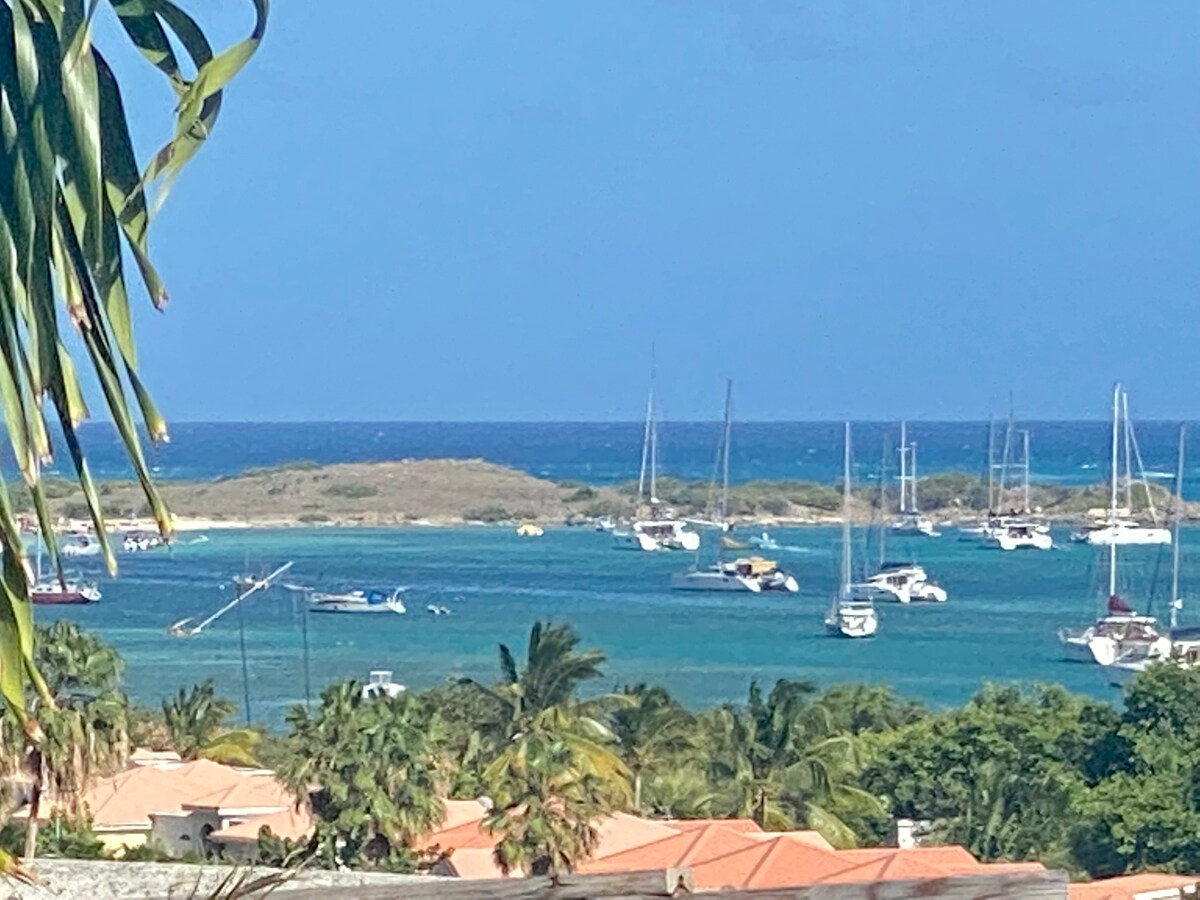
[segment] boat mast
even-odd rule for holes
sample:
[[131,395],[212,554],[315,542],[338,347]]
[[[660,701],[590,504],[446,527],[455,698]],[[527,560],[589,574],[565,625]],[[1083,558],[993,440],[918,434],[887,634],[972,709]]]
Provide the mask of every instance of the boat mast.
[[1181,603],[1179,595],[1180,545],[1180,526],[1183,516],[1182,488],[1184,468],[1185,440],[1186,427],[1181,425],[1179,431],[1179,441],[1176,479],[1175,504],[1172,541],[1173,545],[1173,556],[1171,594],[1170,627],[1173,631],[1178,625],[1178,611]]
[[[1116,512],[1118,499],[1119,435],[1120,401],[1122,393],[1120,382],[1114,384],[1112,412],[1111,452],[1110,511],[1109,527],[1115,530]],[[1108,560],[1109,566],[1108,593],[1109,597],[1116,595],[1116,543],[1115,534],[1110,536]]]
[[1030,493],[1030,432],[1024,429],[1023,434],[1024,454],[1023,452],[1024,464],[1024,481],[1023,486],[1024,512],[1027,514],[1031,512]]
[[1132,454],[1131,450],[1132,434],[1129,415],[1128,398],[1127,392],[1122,391],[1121,401],[1122,405],[1124,451],[1125,461],[1125,505],[1132,516],[1133,510]]
[[909,451],[906,434],[906,422],[901,421],[900,451],[900,473],[899,478],[900,488],[899,511],[902,515],[908,511],[907,476],[907,455]]
[[911,481],[910,486],[909,495],[911,511],[914,513],[918,512],[918,506],[916,493],[917,487],[917,465],[916,444],[915,442],[910,445],[911,462],[910,469],[910,476]]
[[883,444],[881,458],[881,466],[879,474],[880,492],[879,507],[880,511],[879,526],[879,564],[881,569],[886,560],[886,540],[887,526],[886,522],[887,498],[887,481],[886,477],[888,457],[887,436],[886,430],[883,437]]
[[850,471],[851,457],[851,437],[850,424],[847,420],[844,427],[844,460],[843,483],[842,542],[840,581],[838,599],[845,597],[848,591],[851,577],[851,525],[850,521],[851,509],[851,475]]
[[720,501],[720,521],[723,527],[727,524],[728,512],[729,484],[732,413],[732,380],[727,378],[724,417],[722,473],[722,489]]
[[652,385],[648,397],[644,429],[642,453],[638,487],[637,506],[639,510],[645,498],[645,494],[648,460],[650,450],[654,395],[652,378]]
[[996,508],[993,500],[994,488],[995,424],[994,417],[989,413],[988,432],[987,475],[987,497],[988,515],[991,516]]
[[1012,451],[1012,443],[1014,431],[1014,409],[1012,395],[1010,391],[1009,413],[1005,433],[999,484],[996,500],[998,506],[1003,505],[1008,472],[1010,464]]

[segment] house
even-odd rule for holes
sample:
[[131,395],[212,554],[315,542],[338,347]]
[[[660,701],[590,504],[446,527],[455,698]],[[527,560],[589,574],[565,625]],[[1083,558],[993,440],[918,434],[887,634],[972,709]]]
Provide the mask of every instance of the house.
[[1200,875],[1178,875],[1155,873],[1141,873],[1098,880],[1093,882],[1069,885],[1069,900],[1174,900],[1200,897]]
[[[117,774],[97,781],[82,798],[94,831],[107,852],[116,854],[154,840],[174,855],[206,852],[217,844],[212,836],[238,826],[235,836],[252,827],[255,843],[260,823],[296,808],[296,800],[270,771],[237,769],[206,760],[185,763],[170,760],[150,762],[142,761]],[[298,833],[307,833],[311,826],[306,813],[296,812]],[[46,818],[59,804],[52,800],[42,806]],[[28,808],[17,811],[13,818],[28,817]],[[241,844],[236,848],[246,855]]]

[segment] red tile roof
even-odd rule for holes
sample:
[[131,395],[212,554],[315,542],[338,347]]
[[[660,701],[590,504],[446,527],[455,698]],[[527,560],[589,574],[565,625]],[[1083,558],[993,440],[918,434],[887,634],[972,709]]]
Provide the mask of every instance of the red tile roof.
[[1070,900],[1135,900],[1141,895],[1155,892],[1188,887],[1200,884],[1200,875],[1177,875],[1158,873],[1142,873],[1099,880],[1094,882],[1069,885],[1068,892]]

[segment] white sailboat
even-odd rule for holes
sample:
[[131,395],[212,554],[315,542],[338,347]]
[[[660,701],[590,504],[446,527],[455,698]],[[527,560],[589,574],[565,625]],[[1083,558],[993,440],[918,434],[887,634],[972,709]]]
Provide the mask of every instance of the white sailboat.
[[985,545],[1009,551],[1030,549],[1049,550],[1054,547],[1049,525],[1033,516],[1030,492],[1030,434],[1027,429],[1020,432],[1023,445],[1021,468],[1023,492],[1020,511],[1012,504],[1006,514],[998,511],[1007,500],[1006,491],[1009,471],[1012,465],[1013,445],[1016,434],[1013,407],[1010,397],[1009,414],[1005,437],[998,489],[993,499],[991,471],[995,468],[992,461],[993,443],[989,447],[989,520],[980,537]]
[[386,613],[404,614],[407,610],[403,601],[403,588],[398,587],[393,589],[358,589],[337,594],[313,592],[310,597],[309,611],[315,613],[361,614]]
[[[1170,639],[1159,632],[1157,620],[1151,616],[1138,614],[1117,592],[1117,547],[1120,541],[1109,541],[1106,545],[1108,549],[1108,586],[1105,615],[1083,630],[1061,629],[1059,635],[1067,660],[1111,665],[1130,651],[1146,655],[1170,653]],[[1123,393],[1119,383],[1114,387],[1111,444],[1110,516],[1114,520],[1118,501],[1119,455],[1119,418]]]
[[900,489],[899,518],[893,523],[892,530],[899,534],[929,537],[936,537],[940,535],[930,518],[922,515],[919,511],[916,497],[917,479],[916,444],[908,444],[907,438],[906,422],[901,422],[900,471],[899,479]]
[[1200,664],[1200,628],[1179,628],[1178,617],[1182,604],[1179,586],[1181,550],[1181,537],[1180,526],[1184,515],[1182,492],[1185,450],[1185,426],[1180,426],[1172,530],[1173,555],[1172,559],[1171,596],[1168,643],[1154,642],[1144,647],[1136,646],[1118,649],[1119,655],[1115,662],[1104,666],[1104,673],[1110,684],[1123,686],[1131,682],[1137,674],[1156,663],[1167,662],[1187,668]]
[[[898,562],[887,561],[886,544],[887,527],[882,521],[879,530],[879,566],[875,573],[866,579],[864,584],[875,592],[875,599],[906,604],[915,601],[945,602],[948,598],[947,592],[940,586],[932,582],[924,568],[912,561]],[[880,489],[879,510],[887,510],[887,447],[885,442],[879,477]]]
[[878,631],[878,620],[873,601],[873,591],[865,586],[851,583],[852,562],[851,555],[851,475],[850,471],[851,453],[851,434],[849,421],[844,428],[844,459],[841,566],[838,590],[825,620],[826,629],[832,635],[850,638],[863,638],[873,636]]
[[655,417],[654,392],[652,387],[648,398],[638,490],[634,519],[627,528],[613,528],[612,533],[614,543],[618,548],[652,552],[668,550],[681,550],[694,552],[700,548],[700,535],[688,529],[687,523],[659,513],[662,505],[657,496],[657,422]]
[[[1097,546],[1120,545],[1158,545],[1171,543],[1171,530],[1164,527],[1159,527],[1158,516],[1144,471],[1129,412],[1127,392],[1120,391],[1120,396],[1114,400],[1113,415],[1113,499],[1107,520],[1073,535],[1074,540]],[[1129,516],[1133,508],[1133,471],[1135,459],[1153,525],[1144,525]],[[1124,509],[1117,507],[1117,431],[1122,431],[1124,452]]]
[[[751,556],[728,560],[720,560],[704,568],[694,564],[689,571],[671,576],[670,587],[675,590],[748,592],[757,593],[768,591],[799,592],[799,585],[795,578],[780,569],[776,562],[759,556]],[[730,449],[732,432],[732,382],[727,380],[723,425],[717,460],[717,465],[722,477],[722,483],[713,523],[723,532],[728,530]]]

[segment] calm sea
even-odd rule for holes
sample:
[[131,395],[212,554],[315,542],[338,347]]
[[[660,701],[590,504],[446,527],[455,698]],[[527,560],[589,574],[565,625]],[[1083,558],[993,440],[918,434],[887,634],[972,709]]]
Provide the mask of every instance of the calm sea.
[[[824,637],[821,622],[836,581],[837,533],[829,528],[780,529],[781,560],[802,582],[799,596],[688,595],[667,591],[668,576],[690,564],[689,557],[618,552],[606,536],[587,529],[551,529],[541,540],[520,540],[507,528],[221,531],[165,551],[123,557],[120,579],[101,579],[105,600],[90,608],[37,612],[40,620],[69,615],[114,643],[128,660],[127,687],[146,704],[209,676],[232,698],[244,694],[239,638],[244,628],[252,717],[278,725],[286,709],[306,697],[302,620],[294,594],[279,590],[253,599],[199,636],[181,640],[166,633],[172,622],[213,612],[230,596],[232,575],[294,561],[291,580],[322,589],[407,585],[410,613],[388,617],[309,616],[309,673],[314,692],[326,684],[385,667],[414,689],[464,675],[493,678],[499,641],[521,648],[533,620],[569,621],[609,656],[607,686],[640,681],[664,684],[693,707],[744,697],[750,679],[809,678],[824,684],[848,681],[882,682],[936,705],[959,703],[986,681],[1052,681],[1101,696],[1114,696],[1094,668],[1059,662],[1055,634],[1058,626],[1082,624],[1095,614],[1102,591],[1093,550],[1066,542],[1056,551],[1006,555],[957,541],[953,536],[889,548],[889,556],[915,556],[951,593],[945,606],[882,607],[880,636],[864,643]],[[175,427],[172,444],[151,451],[160,478],[212,478],[297,460],[325,463],[424,457],[481,457],[548,478],[606,483],[636,477],[642,428],[640,424],[187,424]],[[735,428],[732,467],[736,479],[791,478],[833,481],[840,470],[840,425],[824,423],[745,423]],[[1103,423],[1030,423],[1034,479],[1087,484],[1103,477],[1108,427]],[[918,445],[921,471],[984,469],[986,423],[914,423],[909,434]],[[661,430],[663,469],[670,474],[706,479],[712,472],[718,428],[714,423],[666,423]],[[1140,607],[1166,587],[1169,559],[1159,548],[1132,548],[1122,556],[1128,596]],[[1137,432],[1146,467],[1164,477],[1173,469],[1176,424],[1146,423]],[[108,429],[94,425],[84,433],[94,470],[104,477],[124,474],[117,445]],[[875,468],[886,439],[894,445],[897,428],[868,423],[855,428],[856,455],[863,470]],[[1200,596],[1200,538],[1185,536],[1184,596]],[[426,613],[428,604],[449,607],[448,617]],[[1200,465],[1188,469],[1194,492]]]

